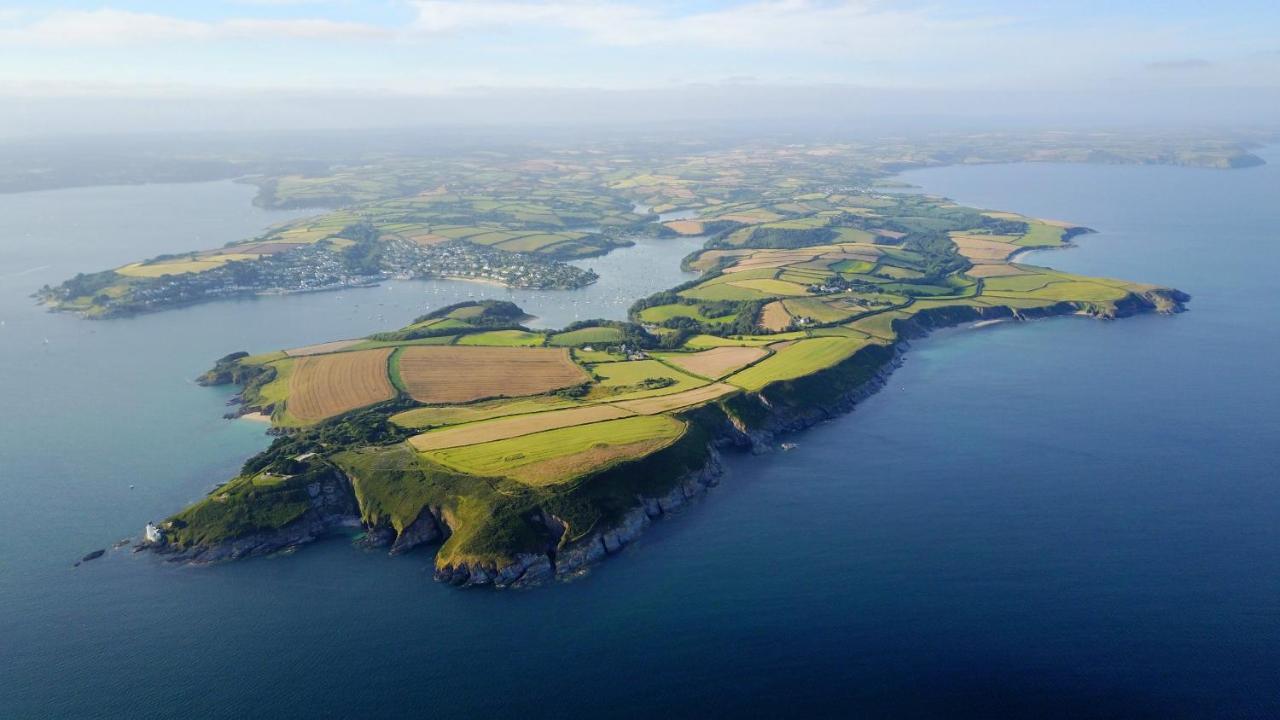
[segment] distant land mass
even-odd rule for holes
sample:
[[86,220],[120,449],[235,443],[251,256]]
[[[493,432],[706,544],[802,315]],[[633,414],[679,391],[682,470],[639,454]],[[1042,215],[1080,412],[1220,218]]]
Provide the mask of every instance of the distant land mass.
[[[522,289],[577,289],[597,281],[596,274],[574,262],[631,245],[638,236],[677,235],[715,237],[759,221],[751,215],[723,211],[727,203],[763,199],[789,182],[812,191],[864,192],[879,188],[894,172],[927,166],[1024,161],[1159,164],[1235,169],[1263,162],[1247,149],[1265,137],[1257,133],[1225,136],[1047,132],[1028,134],[939,135],[926,138],[800,145],[760,142],[728,146],[693,140],[682,143],[614,142],[488,148],[466,144],[434,154],[361,153],[348,149],[334,162],[300,159],[301,147],[271,156],[258,148],[232,161],[215,154],[180,158],[157,152],[131,164],[111,164],[124,177],[148,178],[148,167],[172,180],[171,162],[191,160],[195,167],[222,167],[211,176],[225,177],[233,164],[259,189],[254,203],[267,208],[324,208],[323,213],[277,226],[258,236],[220,247],[166,254],[113,269],[79,275],[38,294],[51,308],[102,318],[154,311],[232,297],[331,290],[371,285],[392,278],[447,278],[489,282]],[[806,212],[781,206],[758,218],[781,221]],[[759,227],[753,246],[766,247],[765,235],[787,228]],[[831,223],[851,231],[867,221],[854,218]],[[194,179],[212,177],[201,170]]]

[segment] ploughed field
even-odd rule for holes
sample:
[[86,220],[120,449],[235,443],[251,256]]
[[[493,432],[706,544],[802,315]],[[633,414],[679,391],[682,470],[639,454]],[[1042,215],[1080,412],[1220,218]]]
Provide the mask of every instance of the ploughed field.
[[287,409],[294,417],[305,422],[315,422],[359,408],[394,398],[396,393],[388,373],[388,361],[393,351],[389,348],[306,356],[297,360],[291,374]]
[[[706,233],[705,247],[685,260],[698,279],[635,302],[629,322],[586,321],[558,330],[531,330],[521,309],[501,301],[468,302],[442,308],[393,331],[258,355],[229,354],[203,379],[243,384],[243,408],[268,413],[284,434],[221,490],[161,525],[169,546],[187,550],[254,533],[270,533],[318,509],[312,487],[339,470],[349,480],[363,521],[402,535],[427,513],[450,531],[435,560],[450,578],[460,568],[505,568],[523,557],[554,552],[614,527],[646,500],[678,492],[684,477],[708,467],[712,439],[726,428],[767,430],[772,416],[833,404],[884,371],[902,333],[966,321],[1075,313],[1107,318],[1148,310],[1175,311],[1186,297],[1174,290],[1124,281],[1082,277],[1015,262],[1020,249],[1063,246],[1084,228],[960,206],[940,198],[872,192],[785,189],[800,165],[762,177],[747,200],[727,201],[736,180],[709,181],[705,162],[690,170],[618,175],[609,187],[626,198],[663,199],[663,209],[694,208],[696,218],[665,223],[666,233]],[[460,208],[507,229],[476,234],[475,225],[398,216],[383,229],[420,245],[443,237],[531,250],[589,242],[576,231],[516,232],[517,218],[560,228],[586,199],[490,199],[441,187],[381,204],[390,213],[426,207]],[[342,224],[334,219],[281,229],[269,241],[320,240]],[[592,206],[630,221],[631,203]],[[299,178],[295,189],[325,187]]]
[[454,404],[501,396],[514,397],[540,394],[585,382],[589,379],[586,373],[572,361],[568,349],[503,347],[419,346],[403,348],[398,357],[398,374],[408,395],[422,404]]
[[682,353],[673,353],[659,356],[666,362],[690,373],[709,378],[719,378],[763,358],[767,355],[767,351],[760,348],[750,347],[720,347],[696,352]]

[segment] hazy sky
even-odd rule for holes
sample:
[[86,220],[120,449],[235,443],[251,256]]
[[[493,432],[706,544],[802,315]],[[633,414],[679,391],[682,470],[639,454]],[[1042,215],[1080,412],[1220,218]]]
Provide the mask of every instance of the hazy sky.
[[1011,93],[1122,96],[1233,93],[1280,90],[1280,0],[1126,2],[1094,0],[1068,2],[857,0],[771,0],[678,2],[467,0],[228,0],[221,2],[97,1],[0,4],[0,96],[11,98],[216,97],[258,92],[335,97],[353,93],[392,97],[455,96],[503,90],[663,91],[711,84],[722,94],[763,88],[825,85],[876,91]]

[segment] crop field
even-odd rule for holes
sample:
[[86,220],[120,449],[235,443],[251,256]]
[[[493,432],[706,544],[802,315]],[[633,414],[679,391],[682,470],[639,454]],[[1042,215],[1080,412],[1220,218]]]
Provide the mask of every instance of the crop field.
[[727,382],[751,391],[758,391],[774,381],[791,379],[810,374],[831,366],[850,356],[867,343],[856,338],[819,337],[796,341],[792,344],[779,350],[772,356],[728,378]]
[[342,226],[316,226],[305,224],[289,226],[270,232],[266,237],[270,242],[291,244],[295,245],[312,244],[331,237],[341,230]]
[[643,322],[657,323],[677,317],[688,317],[705,323],[720,324],[734,321],[736,316],[732,314],[718,317],[710,317],[704,314],[700,306],[675,303],[646,308],[639,313],[639,317]]
[[1003,277],[1028,274],[1028,271],[1022,269],[1017,266],[1004,263],[987,263],[983,264],[976,264],[965,272],[967,275],[977,278],[982,278]]
[[759,360],[767,355],[767,351],[757,347],[719,347],[692,353],[670,353],[659,356],[664,362],[699,376],[715,379],[723,376]]
[[403,427],[417,429],[461,424],[526,413],[534,413],[565,408],[580,407],[581,403],[574,400],[551,395],[544,395],[515,399],[502,399],[472,404],[424,407],[407,410],[392,416],[389,420]]
[[892,328],[892,323],[896,320],[909,318],[911,313],[895,310],[878,313],[849,323],[848,327],[864,332],[872,336],[887,340],[896,339],[896,333]]
[[704,225],[701,221],[693,220],[675,220],[665,223],[666,227],[679,235],[686,236],[694,236],[702,234],[705,230]]
[[535,395],[586,382],[590,377],[570,358],[568,350],[548,348],[431,346],[413,346],[405,349],[399,356],[399,375],[407,391],[412,398],[425,404],[463,403],[486,398]]
[[572,350],[572,355],[577,362],[584,364],[621,361],[627,359],[619,353],[612,353],[606,350],[585,350],[581,348],[576,348]]
[[736,274],[763,269],[775,269],[798,263],[808,262],[816,259],[822,255],[816,252],[800,252],[792,250],[784,251],[763,250],[754,252],[750,256],[740,259],[733,265],[725,269],[725,274]]
[[115,272],[126,277],[149,278],[157,278],[167,275],[176,275],[203,272],[217,268],[229,262],[237,260],[257,260],[260,255],[236,254],[221,254],[208,256],[188,257],[152,263],[134,263],[118,268]]
[[615,404],[619,408],[641,415],[649,415],[661,413],[705,403],[738,391],[738,387],[724,383],[715,383],[670,395],[622,401]]
[[736,222],[749,225],[777,220],[781,219],[781,215],[762,209],[754,209],[756,210],[738,211],[717,216],[710,219]]
[[299,357],[337,352],[349,348],[362,342],[360,339],[349,339],[316,344],[288,350],[284,351],[287,356],[292,357]]
[[420,451],[436,450],[497,441],[555,429],[583,425],[630,416],[632,412],[612,405],[602,404],[551,411],[523,414],[456,426],[424,433],[411,438],[409,442]]
[[836,311],[842,312],[846,318],[864,313],[874,308],[882,308],[886,306],[905,302],[905,298],[884,294],[876,294],[870,297],[852,293],[846,294],[824,300],[824,304]]
[[819,323],[825,323],[838,322],[855,314],[860,310],[838,306],[842,298],[838,297],[833,300],[822,300],[815,298],[803,298],[789,299],[782,302],[788,312],[794,317],[808,317]]
[[442,335],[410,340],[364,340],[350,347],[355,350],[374,349],[388,347],[407,347],[420,345],[431,346],[451,345],[458,336],[454,335]]
[[913,269],[900,267],[892,265],[884,265],[877,271],[882,274],[895,279],[913,280],[922,278],[925,275],[921,271]]
[[984,292],[1029,292],[1041,289],[1052,283],[1067,279],[1060,275],[1055,274],[1037,273],[1033,274],[1028,273],[1016,276],[988,279],[984,285]]
[[685,431],[684,423],[660,414],[624,418],[575,427],[557,429],[494,442],[427,452],[428,458],[457,470],[482,477],[506,476],[533,485],[552,484],[573,478],[621,460],[643,456],[676,440]]
[[1055,304],[1059,300],[1053,299],[1039,299],[1028,297],[1020,297],[1012,295],[1006,296],[984,296],[980,299],[972,302],[989,307],[1004,307],[1017,310],[1024,309],[1045,307]]
[[543,334],[511,329],[483,332],[464,335],[458,339],[457,345],[465,346],[469,345],[486,346],[517,347],[536,347],[542,345],[545,338]]
[[[656,359],[603,363],[592,366],[592,372],[600,378],[598,385],[594,386],[589,396],[591,400],[619,400],[671,394],[702,385],[707,384],[706,380],[694,377],[668,366]],[[655,380],[672,381],[661,387],[645,388],[645,382]]]
[[697,255],[695,259],[689,263],[689,267],[693,270],[704,272],[723,260],[742,257],[750,254],[750,251],[740,250],[726,250],[716,249],[703,251]]
[[[1008,298],[1024,300],[1034,299],[1105,303],[1120,300],[1128,294],[1127,290],[1098,282],[1063,280],[1049,283],[1041,287],[1024,291],[1004,291],[996,290],[984,292],[983,298]],[[996,280],[1009,280],[1022,278],[996,278]]]
[[650,436],[645,439],[624,443],[597,443],[587,448],[515,467],[507,475],[512,479],[531,486],[549,486],[563,483],[607,468],[618,463],[639,459],[658,451],[675,441],[677,436],[668,438]]
[[727,283],[732,286],[756,291],[764,295],[785,296],[799,296],[809,294],[806,287],[797,283],[773,279],[750,279],[739,281]]
[[622,340],[622,332],[618,328],[603,326],[601,327],[589,327],[567,332],[559,333],[551,336],[548,341],[550,345],[566,347],[574,347],[591,344],[602,344],[615,343]]
[[708,251],[722,253],[718,258],[732,258],[735,262],[724,269],[725,275],[756,278],[762,277],[760,271],[770,269],[787,269],[809,275],[815,279],[829,277],[832,272],[871,271],[877,262],[896,249],[864,244],[845,243],[834,245],[819,245],[801,249],[762,249],[747,251],[737,251],[735,255],[728,251]]
[[808,334],[803,331],[792,331],[790,332],[767,335],[739,335],[727,337],[722,337],[710,335],[697,335],[690,338],[684,343],[684,348],[698,350],[719,347],[739,346],[758,347],[764,347],[782,340],[803,338]]
[[1051,247],[1061,245],[1066,228],[1062,223],[1055,224],[1034,220],[1028,220],[1029,231],[1016,241],[1018,245],[1029,247]]
[[778,276],[778,279],[803,284],[819,284],[835,277],[835,272],[826,269],[813,267],[813,262],[822,262],[821,260],[803,263],[787,265]]
[[771,278],[775,271],[764,269],[756,272],[763,272],[768,277],[745,277],[741,275],[725,275],[680,293],[683,297],[708,301],[734,301],[764,299],[781,296],[801,296],[809,294],[804,285]]
[[838,262],[835,258],[829,255],[821,255],[814,259],[789,265],[790,269],[798,271],[808,271],[820,274],[824,277],[832,277],[835,271],[831,269],[832,265]]
[[868,273],[874,269],[876,263],[865,260],[851,259],[846,259],[833,262],[829,267],[834,271],[849,274]]
[[1002,261],[1021,248],[1013,243],[1014,237],[984,235],[967,235],[953,234],[952,239],[961,255],[975,262],[992,261]]
[[785,305],[780,301],[775,301],[767,304],[762,308],[759,322],[761,327],[767,330],[774,331],[780,331],[785,330],[791,326],[792,322],[792,318]]
[[944,300],[919,300],[911,306],[912,312],[917,313],[938,308],[956,308],[963,307],[984,308],[991,307],[992,304],[983,300],[975,299],[946,299]]
[[304,422],[315,422],[362,407],[394,398],[396,393],[388,374],[388,361],[393,349],[380,349],[301,357],[296,362],[289,383],[289,396],[285,404],[288,414]]
[[727,283],[710,283],[683,291],[679,295],[692,299],[710,301],[739,301],[760,299],[764,296],[758,291],[745,288],[736,287]]
[[832,326],[830,327],[819,328],[809,331],[811,337],[841,337],[856,338],[862,340],[869,340],[873,338],[866,333],[846,326]]
[[538,252],[562,242],[579,240],[585,237],[585,233],[535,233],[494,244],[501,249],[513,252]]
[[248,242],[227,247],[204,254],[208,256],[231,255],[241,255],[255,257],[274,254],[297,248],[298,243],[270,242]]

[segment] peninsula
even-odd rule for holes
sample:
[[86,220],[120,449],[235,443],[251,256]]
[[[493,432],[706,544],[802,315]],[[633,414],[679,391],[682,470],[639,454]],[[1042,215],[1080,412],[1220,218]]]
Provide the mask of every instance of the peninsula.
[[[1022,250],[1064,247],[1088,229],[1062,222],[961,206],[944,198],[879,189],[885,171],[858,170],[852,149],[787,146],[697,153],[646,164],[568,153],[543,162],[502,160],[510,175],[488,169],[489,195],[438,176],[400,200],[384,200],[274,230],[255,249],[269,257],[270,244],[328,245],[327,252],[385,259],[400,247],[492,247],[523,258],[589,256],[626,240],[626,233],[698,236],[704,247],[684,260],[697,279],[635,302],[626,321],[591,320],[553,331],[530,329],[524,311],[507,301],[466,302],[432,311],[400,329],[306,347],[223,356],[199,381],[240,386],[237,411],[269,417],[276,439],[231,479],[185,510],[148,526],[144,546],[174,560],[203,563],[267,554],[341,531],[396,554],[436,543],[435,577],[459,585],[524,585],[571,575],[624,547],[651,522],[718,482],[721,452],[767,450],[780,436],[849,410],[881,385],[910,339],[939,327],[978,321],[1072,315],[1111,319],[1142,312],[1178,312],[1189,296],[1173,288],[1069,274],[1016,261]],[[312,191],[328,202],[335,186],[356,187],[352,175],[282,180],[270,185],[270,202]],[[88,306],[112,315],[113,297],[133,297],[146,284],[89,296]],[[85,294],[64,293],[53,301],[84,305]],[[589,222],[599,224],[583,231],[550,228]],[[544,230],[509,229],[537,218]],[[561,177],[564,189],[545,189]]]

